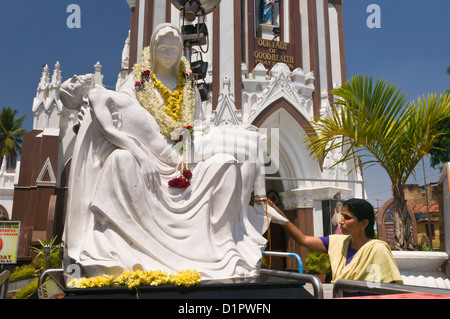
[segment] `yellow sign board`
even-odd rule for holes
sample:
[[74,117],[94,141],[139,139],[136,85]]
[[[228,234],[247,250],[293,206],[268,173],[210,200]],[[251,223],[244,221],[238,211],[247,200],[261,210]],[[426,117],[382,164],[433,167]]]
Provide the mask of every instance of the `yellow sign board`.
[[13,264],[17,263],[17,257],[19,234],[20,226],[20,222],[6,221],[0,221],[0,264]]
[[65,294],[64,292],[54,280],[50,278],[38,288],[38,293],[39,299],[59,299],[64,298]]

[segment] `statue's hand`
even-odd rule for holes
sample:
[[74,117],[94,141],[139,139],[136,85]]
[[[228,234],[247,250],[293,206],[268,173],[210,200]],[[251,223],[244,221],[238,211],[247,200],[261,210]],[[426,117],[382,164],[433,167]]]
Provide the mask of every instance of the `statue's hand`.
[[160,177],[154,162],[148,159],[146,160],[140,160],[138,159],[143,176],[145,182],[147,187],[152,190],[157,190],[160,186]]

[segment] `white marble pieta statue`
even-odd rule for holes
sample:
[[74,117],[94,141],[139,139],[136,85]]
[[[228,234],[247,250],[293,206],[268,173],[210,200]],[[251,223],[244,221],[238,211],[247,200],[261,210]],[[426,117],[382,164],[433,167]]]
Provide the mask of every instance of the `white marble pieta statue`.
[[[263,167],[259,156],[253,156],[261,153],[259,133],[253,127],[209,127],[203,119],[202,105],[192,79],[189,63],[182,55],[182,40],[179,30],[170,24],[162,24],[154,31],[149,48],[145,48],[140,62],[119,90],[111,91],[94,84],[93,75],[75,76],[62,85],[60,97],[66,107],[79,110],[80,123],[71,164],[67,212],[63,239],[70,262],[81,267],[83,276],[117,275],[126,270],[160,270],[172,272],[189,269],[198,271],[204,279],[218,279],[258,275],[262,254],[267,242],[263,235],[268,226],[265,202],[249,205],[252,191],[257,199],[265,196],[265,185]],[[286,221],[270,207],[267,214],[272,221],[281,222]]]

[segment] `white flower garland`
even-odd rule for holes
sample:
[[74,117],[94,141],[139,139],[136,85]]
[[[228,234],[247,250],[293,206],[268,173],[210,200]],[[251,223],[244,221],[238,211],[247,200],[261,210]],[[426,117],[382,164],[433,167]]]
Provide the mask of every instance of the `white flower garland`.
[[[141,78],[144,71],[151,70],[150,52],[150,48],[146,47],[143,51],[141,57],[141,63],[135,65],[134,69],[135,75],[134,77],[136,82],[138,99],[141,104],[155,119],[159,126],[161,134],[162,134],[170,140],[174,138],[173,133],[179,131],[185,127],[192,127],[194,120],[193,118],[195,106],[196,96],[192,78],[192,74],[190,64],[184,56],[181,59],[180,67],[181,67],[185,78],[183,82],[183,99],[180,112],[180,121],[178,122],[174,120],[162,109],[156,93],[156,88],[151,78],[145,81]],[[175,140],[179,137],[176,135]]]

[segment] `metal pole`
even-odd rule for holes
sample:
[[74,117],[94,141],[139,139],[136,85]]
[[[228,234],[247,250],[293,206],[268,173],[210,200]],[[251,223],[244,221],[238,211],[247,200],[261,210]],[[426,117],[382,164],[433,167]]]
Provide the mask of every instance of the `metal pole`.
[[364,181],[354,180],[348,180],[328,179],[318,179],[306,178],[286,177],[265,177],[266,180],[277,180],[296,181],[300,181],[321,182],[326,182],[347,183],[352,183],[361,184],[362,194],[363,199],[367,199],[365,197],[365,183]]
[[349,180],[329,179],[318,179],[306,178],[286,177],[264,177],[268,180],[279,180],[298,181],[305,181],[324,182],[331,182],[350,183],[355,183],[364,184],[364,181],[354,180]]
[[314,297],[317,299],[323,299],[323,288],[321,283],[318,277],[312,275],[306,274],[294,273],[275,270],[270,270],[261,268],[260,271],[261,274],[269,275],[279,277],[297,280],[302,281],[309,283],[313,286],[314,293]]
[[428,225],[428,231],[430,243],[430,247],[431,251],[433,249],[432,240],[431,225],[429,209],[428,197],[427,182],[426,183],[425,168],[424,161],[422,158],[423,170],[424,180],[425,188],[427,213]]
[[303,273],[303,264],[301,259],[299,255],[295,253],[285,252],[277,252],[267,251],[263,251],[263,255],[269,255],[281,257],[291,257],[296,258],[299,265],[299,273]]
[[8,270],[6,270],[0,273],[0,299],[6,299],[6,298],[8,291],[9,278],[11,274],[12,273]]
[[190,41],[184,41],[184,55],[188,62],[191,63],[192,50],[192,46]]
[[47,245],[44,246],[45,258],[46,263],[45,265],[45,269],[49,269],[50,267],[50,256],[51,246]]
[[355,280],[339,279],[334,283],[333,288],[333,298],[343,298],[343,291],[346,290],[364,292],[368,292],[374,294],[386,295],[389,294],[421,293],[428,293],[446,295],[450,295],[450,289],[420,286],[406,285],[401,284],[385,283],[372,283],[372,285],[368,285],[371,282]]

